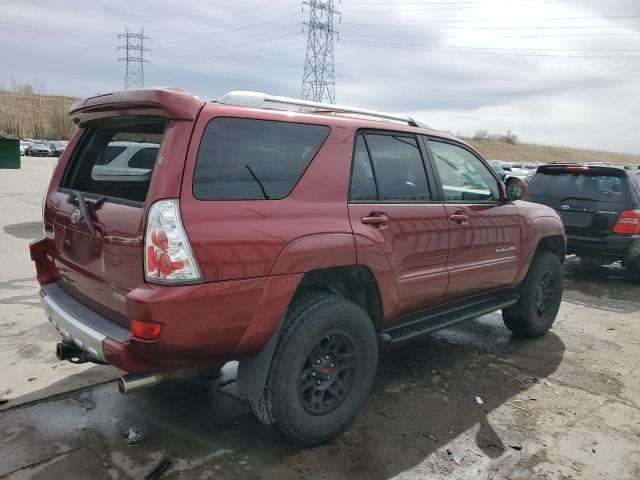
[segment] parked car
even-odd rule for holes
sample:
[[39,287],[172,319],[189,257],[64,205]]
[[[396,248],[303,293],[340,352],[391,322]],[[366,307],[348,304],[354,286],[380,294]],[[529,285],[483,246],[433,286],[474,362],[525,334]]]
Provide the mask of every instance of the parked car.
[[50,145],[43,143],[34,143],[27,147],[25,151],[26,155],[36,157],[41,156],[45,157],[47,156],[51,156],[52,152]]
[[[30,245],[46,314],[62,335],[56,354],[63,361],[108,363],[130,373],[117,380],[123,394],[172,378],[192,375],[231,360],[239,360],[235,394],[247,399],[260,421],[277,427],[291,440],[305,447],[321,443],[341,433],[362,408],[374,381],[379,347],[403,342],[500,309],[506,326],[521,337],[540,337],[552,326],[561,301],[565,235],[559,215],[550,207],[519,201],[527,186],[515,177],[505,186],[486,162],[471,146],[409,117],[246,92],[231,92],[217,102],[206,102],[178,90],[145,89],[102,95],[74,104],[70,115],[80,128],[55,169],[44,203],[44,237]],[[119,157],[115,141],[141,137],[160,146],[147,174],[101,178],[94,169],[108,157],[107,167]],[[287,111],[263,107],[278,105]]]
[[502,181],[505,181],[508,175],[501,162],[497,160],[488,160],[488,163]]
[[58,157],[63,153],[66,148],[68,144],[68,142],[66,141],[53,141],[48,143],[51,149],[51,153],[53,157],[54,156]]
[[20,152],[21,156],[27,155],[26,154],[28,147],[33,143],[31,142],[21,140],[20,143]]
[[618,261],[628,268],[636,280],[640,282],[640,171],[638,167],[585,164],[552,164],[540,167],[528,186],[527,200],[550,206],[559,212],[564,222],[568,237],[567,252],[579,256],[587,265],[599,265],[608,264]]
[[154,165],[159,147],[159,144],[153,143],[142,143],[126,141],[113,141],[101,152],[92,169],[91,175],[94,180],[103,181],[115,180],[122,181],[139,181],[141,176],[149,175]]

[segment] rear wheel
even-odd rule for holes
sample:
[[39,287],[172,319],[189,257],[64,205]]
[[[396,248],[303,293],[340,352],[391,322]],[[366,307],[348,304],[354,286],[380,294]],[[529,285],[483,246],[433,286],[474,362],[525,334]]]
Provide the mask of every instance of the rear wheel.
[[301,297],[292,304],[285,319],[285,325],[276,350],[262,397],[251,405],[254,412],[260,420],[267,424],[276,424],[285,436],[299,445],[310,446],[325,442],[342,432],[362,408],[368,396],[375,377],[378,350],[376,334],[370,319],[364,310],[352,302],[337,295],[315,292]]
[[519,289],[520,298],[517,304],[503,310],[503,319],[505,324],[511,331],[520,336],[530,338],[535,338],[543,335],[550,329],[554,322],[562,299],[563,285],[563,269],[560,260],[554,253],[543,251],[535,256],[524,281]]

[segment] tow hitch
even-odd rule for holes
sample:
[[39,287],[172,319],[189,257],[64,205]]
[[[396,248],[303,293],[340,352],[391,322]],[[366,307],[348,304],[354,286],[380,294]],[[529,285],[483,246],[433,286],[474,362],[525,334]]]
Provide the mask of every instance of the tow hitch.
[[56,344],[56,355],[58,359],[62,361],[65,360],[75,364],[80,364],[88,362],[94,361],[88,353],[80,349],[73,345],[61,342]]

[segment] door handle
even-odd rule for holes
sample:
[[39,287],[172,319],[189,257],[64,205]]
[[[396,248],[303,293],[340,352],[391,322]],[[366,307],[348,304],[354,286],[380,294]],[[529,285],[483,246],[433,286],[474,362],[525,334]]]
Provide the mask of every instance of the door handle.
[[389,218],[387,215],[380,213],[373,213],[368,216],[361,217],[361,222],[366,225],[369,225],[375,228],[381,228],[387,226],[389,222]]
[[469,223],[469,218],[467,214],[458,212],[460,213],[451,214],[449,217],[450,220],[455,222],[460,225],[464,225]]

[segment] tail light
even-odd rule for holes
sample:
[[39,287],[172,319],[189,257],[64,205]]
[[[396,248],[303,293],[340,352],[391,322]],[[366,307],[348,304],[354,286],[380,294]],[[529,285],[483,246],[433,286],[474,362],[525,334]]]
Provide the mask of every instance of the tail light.
[[132,319],[131,326],[132,336],[139,339],[148,340],[153,340],[157,339],[160,335],[162,324],[155,322],[147,322],[135,319]]
[[201,274],[180,218],[179,203],[177,199],[159,200],[152,205],[149,211],[145,235],[145,277],[147,281],[154,283],[196,283],[202,280]]
[[640,234],[640,210],[628,210],[622,212],[619,217],[613,229],[613,233],[622,234]]

